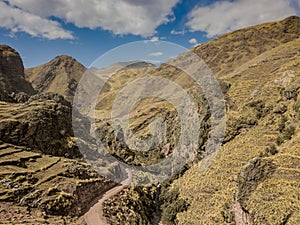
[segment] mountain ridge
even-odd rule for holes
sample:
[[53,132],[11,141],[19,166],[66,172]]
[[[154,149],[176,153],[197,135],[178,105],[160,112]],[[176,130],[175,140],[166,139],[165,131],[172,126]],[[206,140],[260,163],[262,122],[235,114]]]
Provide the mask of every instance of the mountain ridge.
[[[177,141],[180,124],[174,108],[160,99],[150,98],[142,100],[133,110],[138,111],[131,117],[130,127],[138,137],[147,137],[149,121],[158,116],[166,122],[169,129],[163,144],[153,151],[145,154],[128,150],[124,143],[115,136],[113,129],[107,120],[116,91],[137,77],[149,76],[153,73],[173,81],[187,90],[205,117],[201,127],[201,142],[195,158],[200,160],[185,166],[185,170],[159,186],[143,187],[129,187],[104,203],[104,213],[108,220],[121,225],[129,218],[136,224],[149,224],[154,216],[161,216],[164,223],[171,224],[194,224],[213,225],[236,224],[241,221],[258,225],[300,224],[299,206],[300,178],[299,172],[300,108],[300,18],[290,17],[281,21],[259,25],[229,33],[193,49],[211,68],[226,87],[224,92],[227,109],[227,119],[226,136],[219,151],[215,154],[211,165],[200,172],[202,154],[211,129],[209,109],[205,97],[184,72],[169,65],[146,68],[129,68],[117,72],[107,83],[107,88],[103,91],[104,95],[97,106],[99,122],[95,128],[97,134],[108,148],[111,154],[128,163],[140,165],[162,159],[171,154]],[[0,124],[0,204],[5,209],[0,212],[0,219],[9,223],[14,222],[10,214],[13,210],[15,216],[29,208],[29,215],[20,222],[30,222],[30,216],[36,215],[37,220],[59,223],[83,224],[82,218],[76,217],[82,215],[93,198],[116,185],[101,177],[73,151],[75,142],[71,129],[70,106],[77,85],[86,68],[71,57],[62,55],[36,68],[26,69],[26,76],[40,93],[21,103],[0,102],[1,119]],[[119,169],[113,165],[108,172],[120,173]],[[59,94],[46,94],[42,92],[57,92],[65,96],[68,102]],[[46,136],[47,143],[42,143],[43,137],[38,131]],[[22,71],[22,64],[18,62],[18,71]],[[92,147],[82,141],[87,150]],[[19,56],[12,51],[13,57]],[[12,63],[8,63],[13,70]]]
[[215,74],[217,77],[221,77],[228,73],[232,72],[236,67],[250,60],[254,57],[261,54],[266,51],[270,50],[275,47],[296,39],[300,37],[300,18],[296,16],[292,16],[280,21],[266,23],[242,29],[223,35],[213,40],[194,48],[194,52],[200,56],[205,61]]

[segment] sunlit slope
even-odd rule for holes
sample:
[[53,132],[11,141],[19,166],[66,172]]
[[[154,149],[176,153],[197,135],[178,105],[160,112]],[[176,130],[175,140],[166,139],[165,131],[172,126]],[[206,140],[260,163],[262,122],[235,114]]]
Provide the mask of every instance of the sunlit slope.
[[217,77],[221,77],[234,70],[244,63],[267,51],[280,45],[296,39],[300,36],[300,18],[293,16],[277,22],[272,22],[238,30],[228,34],[219,37],[209,42],[195,48],[194,51],[206,62],[216,75]]
[[232,207],[236,204],[241,206],[248,218],[255,224],[300,224],[299,209],[300,204],[299,197],[300,186],[299,173],[299,156],[300,152],[299,145],[299,103],[298,96],[300,85],[300,39],[296,40],[280,46],[259,56],[238,69],[232,74],[222,77],[232,85],[226,96],[231,100],[228,106],[227,141],[216,155],[212,164],[203,171],[198,170],[201,163],[188,171],[185,175],[174,183],[179,188],[181,197],[186,199],[191,204],[186,212],[178,214],[179,224],[232,224],[239,213]]

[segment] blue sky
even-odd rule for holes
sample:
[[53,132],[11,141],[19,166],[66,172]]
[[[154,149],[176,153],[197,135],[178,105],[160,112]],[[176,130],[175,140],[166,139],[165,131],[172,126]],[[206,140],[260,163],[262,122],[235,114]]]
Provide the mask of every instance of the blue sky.
[[[188,0],[73,0],[69,1],[63,0],[0,0],[0,44],[6,44],[16,49],[21,54],[26,68],[46,63],[57,55],[66,54],[75,58],[86,66],[90,65],[93,61],[106,52],[123,44],[139,41],[152,40],[152,42],[163,41],[175,43],[186,48],[191,48],[196,45],[206,42],[212,38],[233,30],[265,22],[279,20],[291,15],[299,15],[300,0]],[[159,53],[155,52],[152,57],[159,57]]]

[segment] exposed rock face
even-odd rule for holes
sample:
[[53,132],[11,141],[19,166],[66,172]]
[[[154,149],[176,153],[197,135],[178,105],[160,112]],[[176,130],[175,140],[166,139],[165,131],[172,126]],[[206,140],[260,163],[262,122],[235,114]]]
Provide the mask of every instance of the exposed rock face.
[[34,90],[29,82],[25,80],[23,63],[21,58],[19,54],[15,50],[8,46],[4,45],[0,45],[0,100],[5,101],[14,101],[14,95],[21,92],[25,93],[25,95],[31,95],[35,93]]
[[44,93],[51,92],[60,94],[64,96],[67,100],[72,101],[78,83],[83,74],[85,73],[86,69],[85,67],[70,56],[62,55],[63,56],[58,56],[49,62],[40,66],[33,68],[25,69],[26,77],[32,84],[34,88],[39,93]]
[[244,203],[251,194],[258,186],[259,184],[268,178],[271,174],[275,172],[276,168],[276,165],[272,164],[272,161],[267,159],[262,159],[258,157],[255,158],[251,160],[244,166],[242,171],[238,177],[237,184],[237,188],[238,188],[236,197],[238,202],[244,207]]
[[[1,46],[0,83],[0,197],[1,210],[0,219],[3,223],[13,224],[17,221],[24,223],[38,224],[42,223],[59,224],[85,224],[79,217],[85,213],[91,203],[98,196],[116,184],[102,177],[90,166],[79,159],[81,155],[74,141],[72,126],[72,114],[71,103],[61,95],[49,93],[33,95],[34,91],[32,87],[24,78],[24,68],[18,53],[7,46]],[[84,126],[89,124],[83,122]]]
[[73,134],[72,127],[71,104],[58,94],[42,94],[33,96],[25,103],[16,105],[17,104],[3,103],[0,104],[0,140],[17,145],[27,146],[33,149],[47,154],[72,158],[79,157],[80,155],[78,148],[74,145],[72,140]]

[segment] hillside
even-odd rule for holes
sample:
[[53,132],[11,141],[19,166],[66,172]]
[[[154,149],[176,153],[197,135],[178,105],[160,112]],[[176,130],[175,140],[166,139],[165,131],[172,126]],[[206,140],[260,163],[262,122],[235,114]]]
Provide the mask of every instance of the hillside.
[[[117,184],[102,177],[89,165],[81,159],[82,156],[76,145],[72,127],[72,112],[71,103],[67,101],[60,94],[40,94],[29,96],[24,92],[21,99],[13,98],[19,95],[14,96],[8,95],[8,99],[1,99],[0,104],[0,218],[0,224],[84,224],[83,215],[88,210],[89,206],[98,196]],[[27,94],[34,93],[30,84],[25,81],[22,61],[16,51],[4,45],[1,49],[6,49],[1,58],[1,76],[3,83],[7,88],[2,90],[5,95],[7,90],[13,90],[20,85],[19,90],[29,87]],[[78,120],[85,120],[80,115],[76,114]]]
[[[291,144],[294,148],[287,150],[290,143],[297,143],[297,135],[299,117],[296,110],[298,104],[297,96],[299,87],[299,35],[300,19],[296,17],[291,17],[282,21],[260,25],[240,30],[223,36],[194,49],[200,56],[206,52],[211,53],[203,58],[224,82],[230,87],[225,97],[227,106],[227,130],[223,145],[211,166],[200,173],[201,163],[193,167],[171,185],[167,184],[161,191],[161,206],[163,218],[171,224],[245,224],[249,223],[254,224],[299,224],[299,199],[296,194],[299,193],[298,168],[295,163],[299,154],[296,144]],[[153,198],[138,188],[134,188],[123,191],[121,195],[108,202],[106,207],[107,215],[115,223],[121,224],[125,217],[129,217],[140,223],[146,224],[152,219],[151,208],[155,206]],[[141,108],[141,116],[136,116],[137,123],[133,122],[132,127],[144,124],[147,119],[151,119],[151,110],[147,110],[148,105],[156,106],[143,101]],[[150,72],[156,74],[168,74],[171,79],[175,71],[164,65]],[[140,209],[143,213],[132,213],[131,208]],[[139,205],[138,197],[143,199],[144,206]],[[222,50],[214,51],[210,51],[216,47]],[[179,72],[177,76],[182,78],[183,74]],[[182,86],[188,80],[182,79]],[[150,115],[143,120],[143,115]],[[176,217],[176,212],[180,212]]]
[[32,68],[26,69],[25,72],[27,80],[32,83],[33,88],[39,93],[49,93],[47,92],[57,93],[63,95],[67,100],[72,101],[78,83],[83,74],[85,73],[86,69],[83,65],[78,62],[73,58],[65,55],[61,55],[63,56],[58,56],[49,62],[45,64]]
[[297,16],[292,16],[281,21],[268,23],[263,24],[239,30],[233,32],[219,37],[209,42],[195,48],[194,50],[208,65],[213,71],[217,77],[221,77],[233,71],[243,64],[259,55],[280,45],[296,39],[300,37],[300,20]]
[[180,196],[190,204],[189,210],[178,215],[178,224],[233,224],[238,221],[243,222],[239,224],[253,224],[257,225],[296,224],[300,224],[300,205],[298,194],[300,190],[299,169],[299,118],[299,100],[298,96],[300,87],[300,39],[279,46],[255,58],[246,64],[239,67],[234,74],[224,75],[223,79],[230,83],[231,87],[227,95],[233,103],[229,108],[227,116],[227,141],[220,150],[211,166],[201,171],[201,163],[190,170],[182,177],[175,182],[174,186],[180,190]]
[[[47,63],[34,68],[26,69],[26,79],[30,81],[33,87],[25,80],[23,64],[18,53],[7,46],[1,46],[0,99],[0,223],[11,224],[84,224],[83,216],[100,196],[116,188],[116,183],[101,176],[86,161],[92,162],[107,177],[118,175],[121,180],[124,171],[115,163],[106,160],[106,154],[96,150],[96,141],[89,135],[91,130],[101,140],[106,150],[119,160],[131,165],[147,168],[131,174],[134,185],[122,187],[119,193],[108,198],[101,207],[104,215],[111,224],[160,224],[172,224],[222,225],[226,224],[253,225],[291,225],[300,224],[300,166],[300,131],[300,18],[290,17],[281,21],[259,25],[229,33],[180,55],[176,60],[198,72],[199,64],[191,59],[191,51],[199,55],[209,66],[218,78],[220,91],[225,99],[227,120],[225,137],[219,150],[212,158],[212,162],[208,167],[203,159],[207,154],[206,147],[210,145],[208,137],[220,138],[214,134],[215,122],[224,118],[222,114],[212,114],[209,96],[205,95],[205,85],[201,87],[183,70],[167,63],[156,67],[149,63],[138,62],[114,73],[106,82],[97,99],[94,115],[79,115],[90,106],[88,100],[83,111],[73,108],[71,103],[79,81],[87,69],[70,56],[59,56]],[[161,82],[157,85],[139,83],[128,91],[130,97],[139,96],[142,92],[148,96],[134,103],[123,98],[117,105],[122,113],[113,116],[120,119],[130,104],[129,126],[131,134],[114,125],[111,119],[114,102],[120,91],[129,85],[137,78],[145,79],[160,77],[175,83],[187,93],[196,107],[201,127],[199,131],[197,142],[183,141],[183,151],[179,152],[176,146],[180,143],[183,124],[180,120],[180,111],[166,100],[177,102],[178,89]],[[133,143],[143,147],[135,138],[146,140],[153,134],[152,123],[157,117],[165,124],[165,128],[158,126],[157,134],[165,135],[157,146],[158,139],[149,143],[150,151],[129,148],[129,144]],[[177,170],[175,160],[163,165],[161,170],[148,169],[169,178],[160,180],[147,175],[148,165],[159,163],[174,153],[184,157],[184,165]],[[125,63],[117,63],[101,70],[93,68],[89,71],[92,76],[86,88],[91,88],[91,82],[103,82],[111,70],[122,67]],[[187,111],[186,122],[193,123],[195,115],[182,103],[179,110]],[[83,89],[83,95],[73,101],[76,103],[93,96],[86,95],[88,89]],[[72,120],[78,123],[80,136],[74,137]],[[187,129],[187,137],[195,136],[194,130]],[[96,116],[94,125],[88,120],[90,116]],[[80,152],[76,144],[80,144],[84,152]],[[145,183],[152,185],[141,186],[135,185]],[[33,88],[40,94],[35,95]]]
[[1,223],[13,224],[17,221],[22,224],[43,224],[46,222],[52,224],[83,224],[83,222],[79,217],[83,215],[94,200],[98,196],[115,185],[115,183],[103,178],[81,159],[81,155],[75,143],[71,123],[71,104],[56,94],[42,94],[33,96],[25,103],[17,104],[5,102],[0,102],[0,183],[0,203],[1,207],[0,218]]

